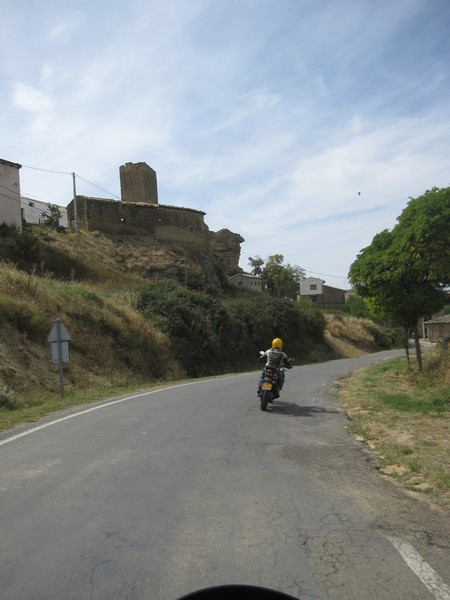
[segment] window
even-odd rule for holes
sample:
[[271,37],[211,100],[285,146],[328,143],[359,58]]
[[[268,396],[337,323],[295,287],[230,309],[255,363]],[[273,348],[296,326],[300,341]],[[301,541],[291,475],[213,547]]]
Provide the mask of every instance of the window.
[[310,290],[317,290],[317,284],[310,284]]

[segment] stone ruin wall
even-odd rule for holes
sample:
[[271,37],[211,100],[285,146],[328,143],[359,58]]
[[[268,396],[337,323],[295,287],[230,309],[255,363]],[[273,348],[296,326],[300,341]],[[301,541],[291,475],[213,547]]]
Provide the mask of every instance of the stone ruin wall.
[[[156,204],[120,202],[115,200],[77,196],[78,229],[89,231],[98,231],[106,235],[148,236],[162,243],[175,244],[196,252],[214,253],[226,274],[233,274],[239,271],[240,245],[244,240],[241,236],[225,229],[212,233],[204,221],[204,212],[191,209]],[[74,221],[74,207],[72,201],[67,208],[69,222],[73,225]]]
[[150,166],[143,162],[137,163],[130,163],[120,166],[119,170],[120,174],[121,190],[122,201],[125,202],[137,203],[158,204],[157,177],[156,173]]
[[[122,202],[114,200],[77,196],[77,205],[78,225],[79,229],[91,231],[95,230],[106,234],[119,235],[150,236],[157,240],[163,241],[184,242],[185,239],[189,239],[191,243],[202,243],[208,236],[208,228],[204,221],[204,213],[195,210],[161,205],[154,205]],[[74,216],[73,201],[67,208],[70,221],[73,224]]]

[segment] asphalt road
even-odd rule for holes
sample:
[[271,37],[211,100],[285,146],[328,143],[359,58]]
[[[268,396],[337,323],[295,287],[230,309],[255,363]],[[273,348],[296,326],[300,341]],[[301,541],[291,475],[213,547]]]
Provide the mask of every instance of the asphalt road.
[[265,586],[304,599],[363,599],[450,600],[450,527],[448,515],[411,496],[375,470],[360,444],[346,433],[347,420],[331,392],[338,377],[363,364],[392,356],[392,351],[366,357],[298,367],[288,371],[282,397],[266,414],[261,411],[255,394],[257,373],[235,375],[168,387],[68,412],[0,436],[0,596],[2,600],[173,600],[196,589],[214,585],[238,583]]

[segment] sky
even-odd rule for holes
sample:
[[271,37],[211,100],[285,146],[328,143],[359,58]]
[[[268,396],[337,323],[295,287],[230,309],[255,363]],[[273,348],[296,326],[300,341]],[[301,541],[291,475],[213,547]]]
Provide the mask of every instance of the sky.
[[302,267],[308,276],[320,276],[328,285],[348,289],[348,268],[377,232],[392,228],[411,197],[417,197],[433,187],[450,187],[450,0],[89,0],[0,0],[0,158],[20,164],[21,195],[66,207],[73,197],[72,172],[76,173],[76,192],[83,195],[120,200],[119,166],[128,162],[147,162],[157,173],[159,203],[203,210],[210,231],[226,228],[242,236],[240,267],[249,272],[249,258],[283,255],[285,264]]

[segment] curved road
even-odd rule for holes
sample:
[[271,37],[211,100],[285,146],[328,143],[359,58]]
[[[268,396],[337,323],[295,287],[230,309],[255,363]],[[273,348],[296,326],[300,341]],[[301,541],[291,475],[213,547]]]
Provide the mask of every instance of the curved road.
[[302,599],[339,600],[365,599],[450,600],[449,516],[410,496],[374,469],[360,445],[346,434],[347,420],[331,393],[336,379],[354,368],[397,353],[385,352],[369,356],[298,367],[288,371],[282,397],[266,414],[261,411],[255,393],[257,373],[240,374],[167,387],[74,410],[0,436],[0,595],[3,600],[173,600],[196,589],[227,583],[253,584],[273,588]]

